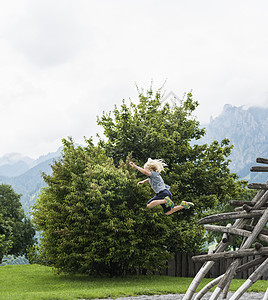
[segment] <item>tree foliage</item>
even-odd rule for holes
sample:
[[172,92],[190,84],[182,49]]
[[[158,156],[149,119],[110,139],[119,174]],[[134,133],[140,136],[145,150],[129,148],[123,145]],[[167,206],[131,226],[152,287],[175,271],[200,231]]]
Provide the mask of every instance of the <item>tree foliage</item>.
[[[95,147],[91,139],[86,140],[86,147],[75,147],[72,139],[63,140],[64,147],[61,158],[52,165],[52,175],[42,174],[47,186],[42,192],[34,208],[34,220],[42,232],[41,251],[47,263],[56,267],[59,271],[84,273],[118,275],[159,269],[165,264],[170,253],[181,251],[198,251],[204,244],[204,230],[202,226],[198,226],[196,220],[218,205],[226,202],[227,197],[236,198],[243,189],[243,183],[238,181],[237,176],[229,171],[227,158],[230,154],[232,147],[227,139],[207,145],[198,145],[197,141],[205,134],[199,123],[192,115],[198,104],[189,92],[181,103],[173,106],[161,103],[161,90],[154,93],[151,89],[146,92],[140,91],[138,104],[123,102],[120,108],[116,107],[112,112],[104,113],[98,120],[98,124],[104,128],[104,136]],[[182,210],[168,217],[162,213],[161,208],[147,209],[146,202],[154,195],[149,185],[136,186],[143,175],[129,166],[129,161],[134,160],[138,165],[143,165],[149,157],[164,159],[168,166],[163,176],[166,183],[170,185],[175,203],[178,204],[183,200],[195,202],[195,210]]]
[[149,195],[148,189],[144,189],[142,193],[137,187],[137,181],[136,174],[130,166],[128,157],[126,162],[121,161],[118,167],[115,167],[112,159],[107,157],[102,149],[94,146],[91,140],[86,141],[87,147],[75,147],[72,139],[63,141],[64,147],[61,159],[55,162],[52,168],[53,172],[51,176],[44,175],[44,179],[48,186],[42,192],[34,208],[34,219],[39,228],[43,233],[41,251],[45,252],[47,262],[55,267],[60,271],[81,273],[119,275],[136,272],[140,272],[144,269],[158,269],[164,264],[168,256],[168,252],[165,245],[167,230],[169,222],[164,217],[161,210],[152,214],[144,207],[144,203]]
[[12,242],[11,238],[12,236],[12,232],[11,228],[8,224],[3,218],[1,214],[0,215],[0,264],[2,261],[3,256],[7,254],[12,245]]
[[31,221],[26,217],[21,205],[20,200],[20,195],[14,192],[11,186],[2,184],[0,186],[0,236],[2,241],[1,244],[4,250],[0,249],[0,257],[2,258],[4,254],[22,255],[27,253],[27,247],[33,245],[35,241],[34,237],[35,231]]
[[235,199],[244,189],[244,182],[237,181],[238,176],[230,172],[228,166],[230,162],[227,158],[230,154],[232,147],[226,138],[220,143],[215,141],[209,145],[207,144],[199,145],[197,141],[205,134],[198,121],[192,115],[198,104],[189,92],[181,103],[173,105],[161,103],[162,98],[160,90],[155,93],[150,89],[145,94],[142,90],[139,95],[139,103],[135,105],[132,101],[128,106],[124,101],[120,108],[115,107],[113,112],[104,113],[98,120],[98,124],[104,128],[104,134],[105,138],[100,141],[101,146],[105,149],[107,156],[113,157],[116,163],[123,159],[131,152],[137,163],[143,165],[149,157],[164,159],[168,166],[166,172],[163,176],[167,184],[171,185],[171,190],[175,203],[179,204],[182,200],[195,202],[195,211],[182,211],[172,216],[174,221],[168,242],[169,249],[175,251],[189,251],[197,250],[203,242],[201,228],[196,225],[196,220],[214,208],[220,203],[225,205],[227,196]]

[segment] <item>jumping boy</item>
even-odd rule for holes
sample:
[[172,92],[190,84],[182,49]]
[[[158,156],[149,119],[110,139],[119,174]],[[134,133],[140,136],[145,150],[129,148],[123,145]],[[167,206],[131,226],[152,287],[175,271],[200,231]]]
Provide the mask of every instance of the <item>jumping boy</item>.
[[129,164],[148,177],[147,179],[138,182],[138,185],[144,183],[149,182],[156,195],[151,199],[147,203],[147,207],[152,208],[158,205],[161,205],[165,214],[169,215],[182,209],[189,209],[195,205],[191,202],[182,201],[180,205],[174,207],[174,204],[172,200],[172,195],[170,191],[169,192],[170,187],[164,183],[164,181],[160,174],[161,171],[163,171],[166,164],[160,159],[153,159],[155,160],[149,158],[147,162],[144,166],[144,168],[139,167],[132,162]]

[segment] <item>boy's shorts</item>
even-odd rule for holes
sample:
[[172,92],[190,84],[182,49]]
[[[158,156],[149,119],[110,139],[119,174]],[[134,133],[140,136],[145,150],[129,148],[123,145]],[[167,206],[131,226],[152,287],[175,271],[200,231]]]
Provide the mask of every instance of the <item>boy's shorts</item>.
[[[151,199],[146,203],[148,204],[154,200],[158,200],[163,199],[168,196],[169,196],[172,201],[172,195],[170,191],[166,189],[162,191],[161,191],[155,195],[152,199]],[[164,212],[165,213],[171,210],[171,207],[166,207],[166,205],[164,204],[159,204],[161,205]]]

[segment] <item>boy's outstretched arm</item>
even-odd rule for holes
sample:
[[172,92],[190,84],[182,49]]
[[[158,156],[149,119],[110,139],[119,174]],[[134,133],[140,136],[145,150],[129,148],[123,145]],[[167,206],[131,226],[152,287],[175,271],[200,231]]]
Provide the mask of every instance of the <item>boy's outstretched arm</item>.
[[128,163],[133,167],[140,171],[142,173],[149,177],[150,177],[150,172],[136,165],[132,162]]
[[149,178],[146,179],[142,181],[140,181],[136,184],[138,185],[143,184],[147,182],[149,182]]

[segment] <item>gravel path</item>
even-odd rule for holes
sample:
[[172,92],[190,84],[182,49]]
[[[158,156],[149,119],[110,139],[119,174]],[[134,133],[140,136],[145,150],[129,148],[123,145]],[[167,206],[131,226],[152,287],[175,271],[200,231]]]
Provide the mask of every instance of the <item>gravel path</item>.
[[[166,295],[158,295],[148,296],[146,295],[134,297],[128,297],[116,298],[116,300],[182,300],[184,294],[170,294]],[[239,299],[242,300],[262,300],[264,296],[264,293],[257,293],[251,292],[253,293],[246,293]],[[212,293],[208,293],[201,299],[204,300],[209,300],[210,297]],[[105,299],[94,299],[97,300],[112,300],[112,298],[107,298]],[[229,292],[228,294],[228,298],[226,299],[229,299],[233,293]]]

